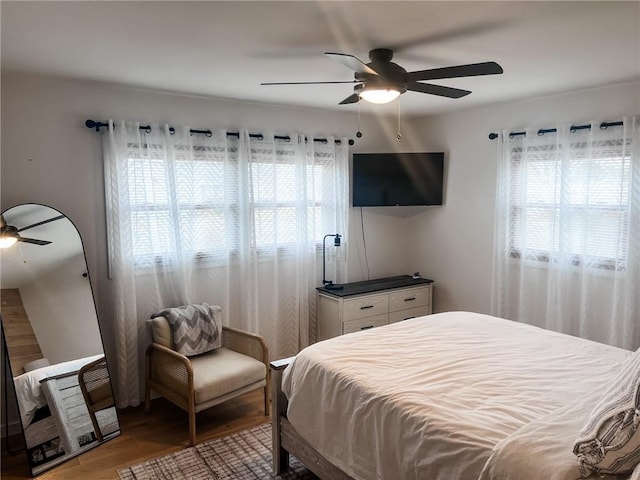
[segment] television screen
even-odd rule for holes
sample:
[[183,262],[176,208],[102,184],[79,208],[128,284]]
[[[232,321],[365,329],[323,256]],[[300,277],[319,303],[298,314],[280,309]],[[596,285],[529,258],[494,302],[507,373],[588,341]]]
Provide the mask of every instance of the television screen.
[[353,171],[352,194],[354,207],[379,206],[442,205],[443,192],[444,152],[434,153],[353,153]]

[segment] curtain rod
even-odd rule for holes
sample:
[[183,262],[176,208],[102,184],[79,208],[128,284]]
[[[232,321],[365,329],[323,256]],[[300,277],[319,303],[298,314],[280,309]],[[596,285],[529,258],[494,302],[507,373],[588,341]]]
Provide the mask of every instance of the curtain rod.
[[[604,122],[600,124],[600,129],[604,130],[611,126],[622,126],[624,122],[620,121],[615,122]],[[583,125],[573,125],[569,128],[572,133],[578,130],[588,129],[592,128],[590,124]],[[543,135],[547,133],[553,133],[557,132],[557,128],[550,128],[548,129],[539,129],[537,132],[538,135]],[[521,131],[519,132],[513,132],[509,133],[509,139],[517,136],[526,136],[526,131]],[[488,135],[489,140],[493,140],[499,137],[498,133],[493,132]]]
[[[89,118],[85,123],[86,128],[95,129],[98,133],[102,127],[107,127],[109,123],[103,122],[97,122]],[[202,130],[190,129],[190,134],[203,134],[210,138],[213,134],[211,130]],[[151,125],[141,125],[138,129],[151,133]],[[265,137],[261,134],[249,134],[250,138],[254,138],[262,141]],[[283,140],[288,142],[292,139],[288,136],[281,136],[275,135],[274,138],[279,140]],[[239,132],[227,132],[227,136],[239,138]],[[317,142],[321,142],[326,144],[328,140],[325,138],[314,138],[313,140]],[[172,135],[176,130],[172,127],[168,127],[170,132]],[[350,145],[354,145],[354,140],[349,138],[348,143]],[[341,140],[337,139],[335,141],[336,144],[342,144]]]

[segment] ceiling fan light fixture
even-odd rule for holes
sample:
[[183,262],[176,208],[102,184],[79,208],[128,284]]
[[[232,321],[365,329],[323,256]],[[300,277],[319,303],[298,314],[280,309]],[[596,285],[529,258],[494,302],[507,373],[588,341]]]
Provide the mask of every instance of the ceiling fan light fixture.
[[8,248],[14,245],[18,240],[19,239],[15,236],[11,235],[2,235],[0,238],[0,249],[3,249]]
[[385,88],[375,87],[367,88],[365,87],[359,94],[361,98],[371,103],[378,104],[383,104],[388,103],[398,98],[401,92],[394,88]]

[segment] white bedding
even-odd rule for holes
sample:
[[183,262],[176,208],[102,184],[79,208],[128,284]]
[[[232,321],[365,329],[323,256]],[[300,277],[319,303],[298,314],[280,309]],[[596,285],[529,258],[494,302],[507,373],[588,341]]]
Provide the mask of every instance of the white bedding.
[[300,434],[331,462],[356,479],[417,480],[543,480],[573,480],[579,478],[576,459],[571,452],[573,442],[604,384],[632,352],[510,321],[468,312],[449,312],[409,320],[320,342],[304,349],[284,372],[283,390],[289,401],[287,417]]
[[37,409],[44,407],[47,403],[40,386],[40,381],[46,378],[71,372],[77,371],[84,365],[98,359],[103,357],[103,354],[92,356],[51,365],[14,377],[14,384],[23,428],[26,428],[32,421]]

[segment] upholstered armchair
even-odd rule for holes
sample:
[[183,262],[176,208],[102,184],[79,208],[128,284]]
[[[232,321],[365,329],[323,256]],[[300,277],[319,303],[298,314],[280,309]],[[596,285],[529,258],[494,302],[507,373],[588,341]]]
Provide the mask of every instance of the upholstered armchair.
[[212,351],[188,357],[173,350],[172,331],[166,317],[161,316],[150,319],[153,341],[146,350],[145,381],[145,410],[150,411],[150,391],[154,391],[189,413],[189,435],[190,445],[195,445],[196,437],[196,413],[261,387],[264,391],[264,407],[265,415],[269,415],[269,403],[268,398],[269,386],[268,349],[261,336],[228,327],[222,326],[222,346]]

